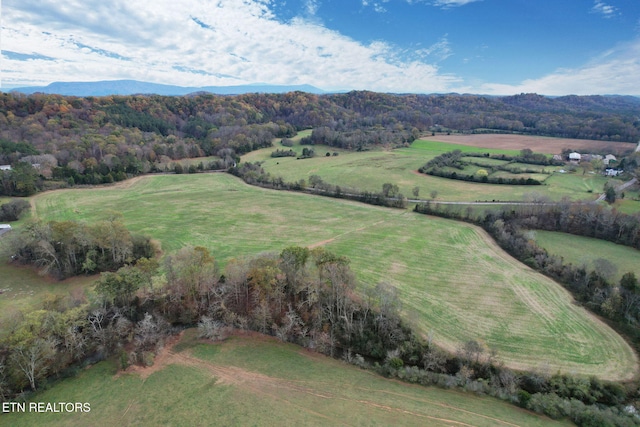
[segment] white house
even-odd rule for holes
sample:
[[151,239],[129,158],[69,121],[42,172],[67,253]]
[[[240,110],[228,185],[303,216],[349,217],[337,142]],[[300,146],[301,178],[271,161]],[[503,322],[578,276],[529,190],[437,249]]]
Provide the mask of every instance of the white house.
[[573,152],[569,154],[569,160],[575,162],[580,162],[581,158],[581,154],[576,152]]
[[9,165],[0,165],[0,171],[9,171],[11,170],[11,166]]

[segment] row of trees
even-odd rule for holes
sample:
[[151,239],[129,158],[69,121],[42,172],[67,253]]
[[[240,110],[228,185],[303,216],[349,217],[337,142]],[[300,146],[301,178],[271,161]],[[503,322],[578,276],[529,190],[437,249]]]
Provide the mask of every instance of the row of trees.
[[454,354],[448,354],[416,336],[399,318],[400,305],[397,291],[386,283],[359,285],[346,259],[322,248],[287,247],[279,253],[228,260],[223,273],[207,249],[200,247],[186,247],[164,259],[164,281],[159,282],[159,266],[155,261],[144,258],[115,272],[102,274],[96,285],[94,303],[89,304],[82,297],[52,298],[39,310],[15,318],[0,344],[0,400],[15,398],[22,390],[39,388],[49,375],[63,375],[83,360],[92,362],[116,354],[123,368],[132,363],[149,364],[167,336],[183,325],[197,326],[202,337],[222,339],[230,328],[250,329],[275,336],[284,341],[294,342],[313,350],[340,357],[363,368],[370,367],[385,375],[416,383],[446,387],[462,387],[473,392],[490,394],[554,417],[570,416],[580,425],[589,425],[588,420],[615,421],[620,425],[635,425],[635,420],[617,409],[628,397],[625,387],[595,379],[527,372],[515,372],[498,365],[495,354],[476,341],[464,342]]
[[475,162],[463,159],[463,157],[470,157],[498,159],[508,162],[503,165],[498,165],[486,166],[490,172],[499,171],[504,171],[511,174],[532,173],[538,172],[534,170],[523,170],[520,168],[514,168],[508,165],[515,162],[542,165],[554,165],[558,163],[552,159],[542,154],[533,153],[530,149],[523,149],[519,156],[491,155],[488,153],[467,153],[463,154],[461,150],[456,150],[439,155],[429,161],[419,169],[419,172],[430,175],[452,179],[483,183],[517,185],[542,185],[540,181],[532,178],[516,177],[492,177],[488,171],[484,169],[479,170],[474,174],[466,174],[450,169],[464,170],[468,165],[475,164],[485,167],[482,162]]
[[[542,185],[542,182],[533,178],[517,177],[491,177],[486,170],[482,169],[475,174],[465,174],[436,168],[426,169],[421,168],[420,172],[433,176],[470,182],[513,185]],[[509,173],[515,173],[517,172],[511,171]]]
[[390,288],[382,285],[371,291],[363,303],[355,294],[355,278],[349,267],[349,260],[324,250],[290,247],[275,255],[263,255],[255,258],[229,260],[223,276],[213,256],[203,247],[187,247],[165,258],[163,271],[166,282],[163,286],[152,286],[159,267],[157,262],[144,257],[115,271],[103,273],[95,286],[95,301],[90,304],[83,297],[51,298],[43,308],[14,318],[0,342],[0,401],[12,398],[27,387],[35,391],[46,376],[62,372],[73,364],[86,359],[94,360],[118,353],[123,366],[133,363],[151,364],[154,353],[167,335],[175,332],[173,325],[207,324],[210,332],[218,325],[254,330],[278,336],[281,340],[295,342],[327,354],[337,354],[347,347],[364,355],[381,358],[387,351],[412,334],[401,322],[397,310],[397,298]]
[[229,169],[230,173],[244,180],[246,183],[272,189],[282,190],[301,191],[324,196],[349,199],[373,205],[402,208],[406,208],[408,202],[406,197],[401,193],[396,185],[389,183],[384,183],[381,192],[369,192],[330,184],[325,182],[317,175],[310,176],[308,182],[303,179],[297,182],[285,182],[282,177],[274,177],[263,169],[260,163],[244,162]]

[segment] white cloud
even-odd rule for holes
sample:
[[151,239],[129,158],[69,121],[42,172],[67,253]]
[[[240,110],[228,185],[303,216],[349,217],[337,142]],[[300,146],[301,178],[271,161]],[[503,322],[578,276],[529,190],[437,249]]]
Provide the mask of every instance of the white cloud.
[[438,7],[447,8],[463,6],[474,2],[481,1],[483,0],[434,0],[434,5]]
[[417,50],[416,53],[426,59],[434,60],[437,62],[443,61],[453,55],[453,51],[450,43],[448,40],[447,35],[445,35],[437,42],[426,48]]
[[318,0],[306,0],[306,2],[305,6],[307,14],[312,16],[316,15],[317,12],[320,5]]
[[362,6],[364,7],[371,6],[373,7],[375,12],[380,13],[386,13],[387,11],[383,4],[388,2],[391,0],[372,1],[374,2],[367,0],[362,0]]
[[482,93],[507,95],[517,93],[528,93],[533,92],[546,95],[559,95],[574,94],[578,95],[609,94],[640,95],[640,39],[633,42],[622,44],[602,54],[583,66],[575,69],[560,69],[542,78],[525,80],[520,85],[486,84],[475,91]]
[[604,18],[609,18],[613,17],[617,15],[617,9],[615,6],[609,5],[599,0],[595,0],[594,5],[591,10],[593,14],[594,13],[601,14]]
[[[381,91],[424,92],[448,91],[452,85],[461,83],[456,77],[444,74],[434,65],[417,60],[400,60],[387,43],[379,42],[365,45],[302,17],[285,24],[278,21],[269,7],[274,0],[165,0],[111,0],[107,8],[102,0],[5,0],[3,14],[3,50],[32,55],[33,59],[2,57],[2,83],[9,86],[21,84],[47,84],[53,81],[90,81],[126,78],[186,86],[225,85],[260,82],[276,84],[311,84],[324,89],[368,89]],[[309,12],[317,10],[318,0],[307,2]]]

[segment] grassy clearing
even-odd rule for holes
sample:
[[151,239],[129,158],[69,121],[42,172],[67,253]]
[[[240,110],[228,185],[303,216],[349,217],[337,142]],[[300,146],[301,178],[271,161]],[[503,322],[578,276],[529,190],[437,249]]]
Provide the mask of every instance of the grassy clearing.
[[[510,150],[487,149],[434,141],[417,140],[409,147],[392,150],[378,150],[362,152],[348,152],[325,146],[312,146],[316,153],[315,158],[298,160],[292,157],[280,158],[271,158],[270,154],[277,148],[282,148],[278,142],[275,147],[259,150],[243,156],[243,161],[262,161],[265,170],[288,181],[308,180],[311,175],[318,175],[327,183],[370,191],[380,191],[384,183],[390,182],[399,186],[401,192],[408,197],[412,197],[412,190],[417,186],[420,190],[420,197],[427,199],[432,190],[438,191],[438,199],[454,201],[470,201],[503,200],[514,201],[526,199],[531,193],[535,192],[554,200],[559,200],[564,197],[574,200],[595,199],[597,194],[586,192],[587,188],[600,190],[606,182],[605,178],[592,175],[584,176],[575,174],[539,175],[540,180],[546,180],[544,186],[518,186],[472,183],[430,176],[418,173],[418,169],[431,159],[445,152],[459,149],[465,152],[488,152],[494,154],[516,155],[520,151]],[[296,144],[292,149],[300,154],[303,147]],[[338,156],[325,156],[326,152],[339,152]],[[472,173],[482,168],[475,167]],[[513,175],[519,178],[525,175]],[[492,159],[477,159],[483,161]]]
[[620,194],[614,205],[615,208],[621,212],[627,214],[634,214],[640,212],[640,192],[637,185],[631,188],[627,188],[624,192],[624,199],[622,199]]
[[223,265],[230,257],[247,256],[266,251],[279,251],[290,245],[309,246],[323,244],[330,250],[350,258],[354,270],[365,287],[385,280],[399,289],[406,318],[425,335],[432,330],[437,343],[452,350],[466,340],[475,339],[498,351],[499,357],[512,367],[531,368],[546,366],[553,372],[558,370],[595,375],[610,379],[632,376],[636,370],[636,358],[628,345],[610,329],[573,303],[569,295],[555,283],[520,264],[497,247],[482,230],[467,224],[395,210],[296,193],[272,191],[249,186],[228,175],[216,174],[143,177],[125,186],[83,190],[63,190],[39,195],[33,198],[38,217],[59,220],[71,218],[94,222],[105,214],[105,206],[123,213],[125,224],[133,231],[147,234],[159,240],[166,251],[174,251],[185,245],[207,246]]
[[488,158],[470,157],[462,157],[462,161],[484,167],[504,166],[510,163],[509,161],[497,159]]
[[617,272],[613,278],[617,284],[623,274],[629,272],[634,272],[637,277],[640,277],[640,264],[637,263],[640,258],[640,251],[621,245],[593,238],[572,235],[564,233],[537,230],[530,232],[534,237],[538,245],[546,249],[549,253],[562,256],[566,262],[569,262],[575,265],[585,265],[589,269],[594,269],[594,260],[600,258],[604,258],[612,262],[617,268]]
[[548,178],[545,183],[549,186],[548,192],[553,195],[565,195],[573,193],[575,199],[584,198],[592,198],[588,195],[598,195],[604,191],[604,185],[609,181],[615,182],[617,186],[624,182],[618,179],[614,180],[598,174],[583,174],[580,172],[565,174],[557,173]]
[[126,425],[257,425],[261,426],[290,425],[337,425],[526,426],[571,425],[567,422],[554,422],[494,399],[462,392],[412,386],[389,380],[329,358],[306,352],[295,346],[280,343],[268,338],[238,336],[220,344],[204,344],[186,343],[169,354],[162,369],[152,368],[155,372],[149,375],[145,372],[114,376],[115,370],[112,364],[103,362],[81,373],[78,377],[64,381],[34,397],[37,402],[90,402],[92,412],[80,414],[10,414],[1,416],[8,425],[48,425],[53,426]]
[[66,296],[71,293],[78,296],[82,295],[82,290],[94,282],[96,276],[81,276],[61,281],[42,277],[32,268],[16,266],[5,262],[10,256],[3,244],[3,238],[0,239],[0,335],[5,329],[5,323],[16,313],[20,311],[28,311],[36,307],[40,307],[46,299],[57,295]]

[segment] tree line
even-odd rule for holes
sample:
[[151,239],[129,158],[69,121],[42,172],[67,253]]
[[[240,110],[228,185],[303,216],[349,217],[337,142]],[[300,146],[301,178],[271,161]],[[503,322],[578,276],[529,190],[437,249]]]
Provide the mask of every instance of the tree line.
[[296,182],[287,182],[281,177],[272,175],[263,169],[260,162],[244,162],[229,169],[229,173],[240,178],[248,184],[270,189],[296,191],[337,198],[341,198],[358,201],[363,203],[381,206],[400,208],[406,208],[408,202],[406,197],[400,192],[397,185],[390,183],[384,183],[381,192],[371,192],[325,183],[319,175],[311,175],[307,181],[303,179]]
[[186,247],[166,257],[161,265],[153,259],[142,258],[115,271],[102,273],[96,284],[91,303],[82,295],[48,298],[41,309],[15,316],[0,343],[0,401],[25,397],[24,392],[38,390],[57,378],[73,375],[84,365],[114,356],[123,369],[131,364],[152,365],[155,355],[168,337],[182,328],[197,326],[201,338],[224,339],[232,329],[255,330],[346,361],[404,381],[447,388],[459,387],[472,392],[491,395],[555,418],[569,417],[579,425],[638,425],[638,420],[620,409],[633,395],[622,385],[595,379],[540,372],[517,372],[501,366],[496,354],[477,341],[462,342],[455,353],[447,353],[417,335],[401,320],[399,296],[396,289],[384,283],[358,284],[348,259],[321,248],[311,249],[293,246],[276,253],[231,259],[222,271],[211,253],[204,247]]
[[[504,171],[511,174],[532,173],[541,173],[532,169],[513,168],[508,165],[512,163],[524,163],[545,166],[560,165],[564,162],[554,160],[543,154],[533,152],[529,149],[522,149],[519,156],[508,156],[503,154],[477,153],[463,153],[460,149],[438,155],[419,168],[419,172],[429,175],[472,182],[515,185],[542,185],[541,181],[528,177],[495,177],[489,176],[495,171]],[[462,158],[469,157],[496,159],[505,161],[505,165],[484,165],[481,161],[475,162]],[[473,164],[485,167],[490,171],[483,169],[474,174],[467,174],[457,171],[463,171],[467,166]]]

